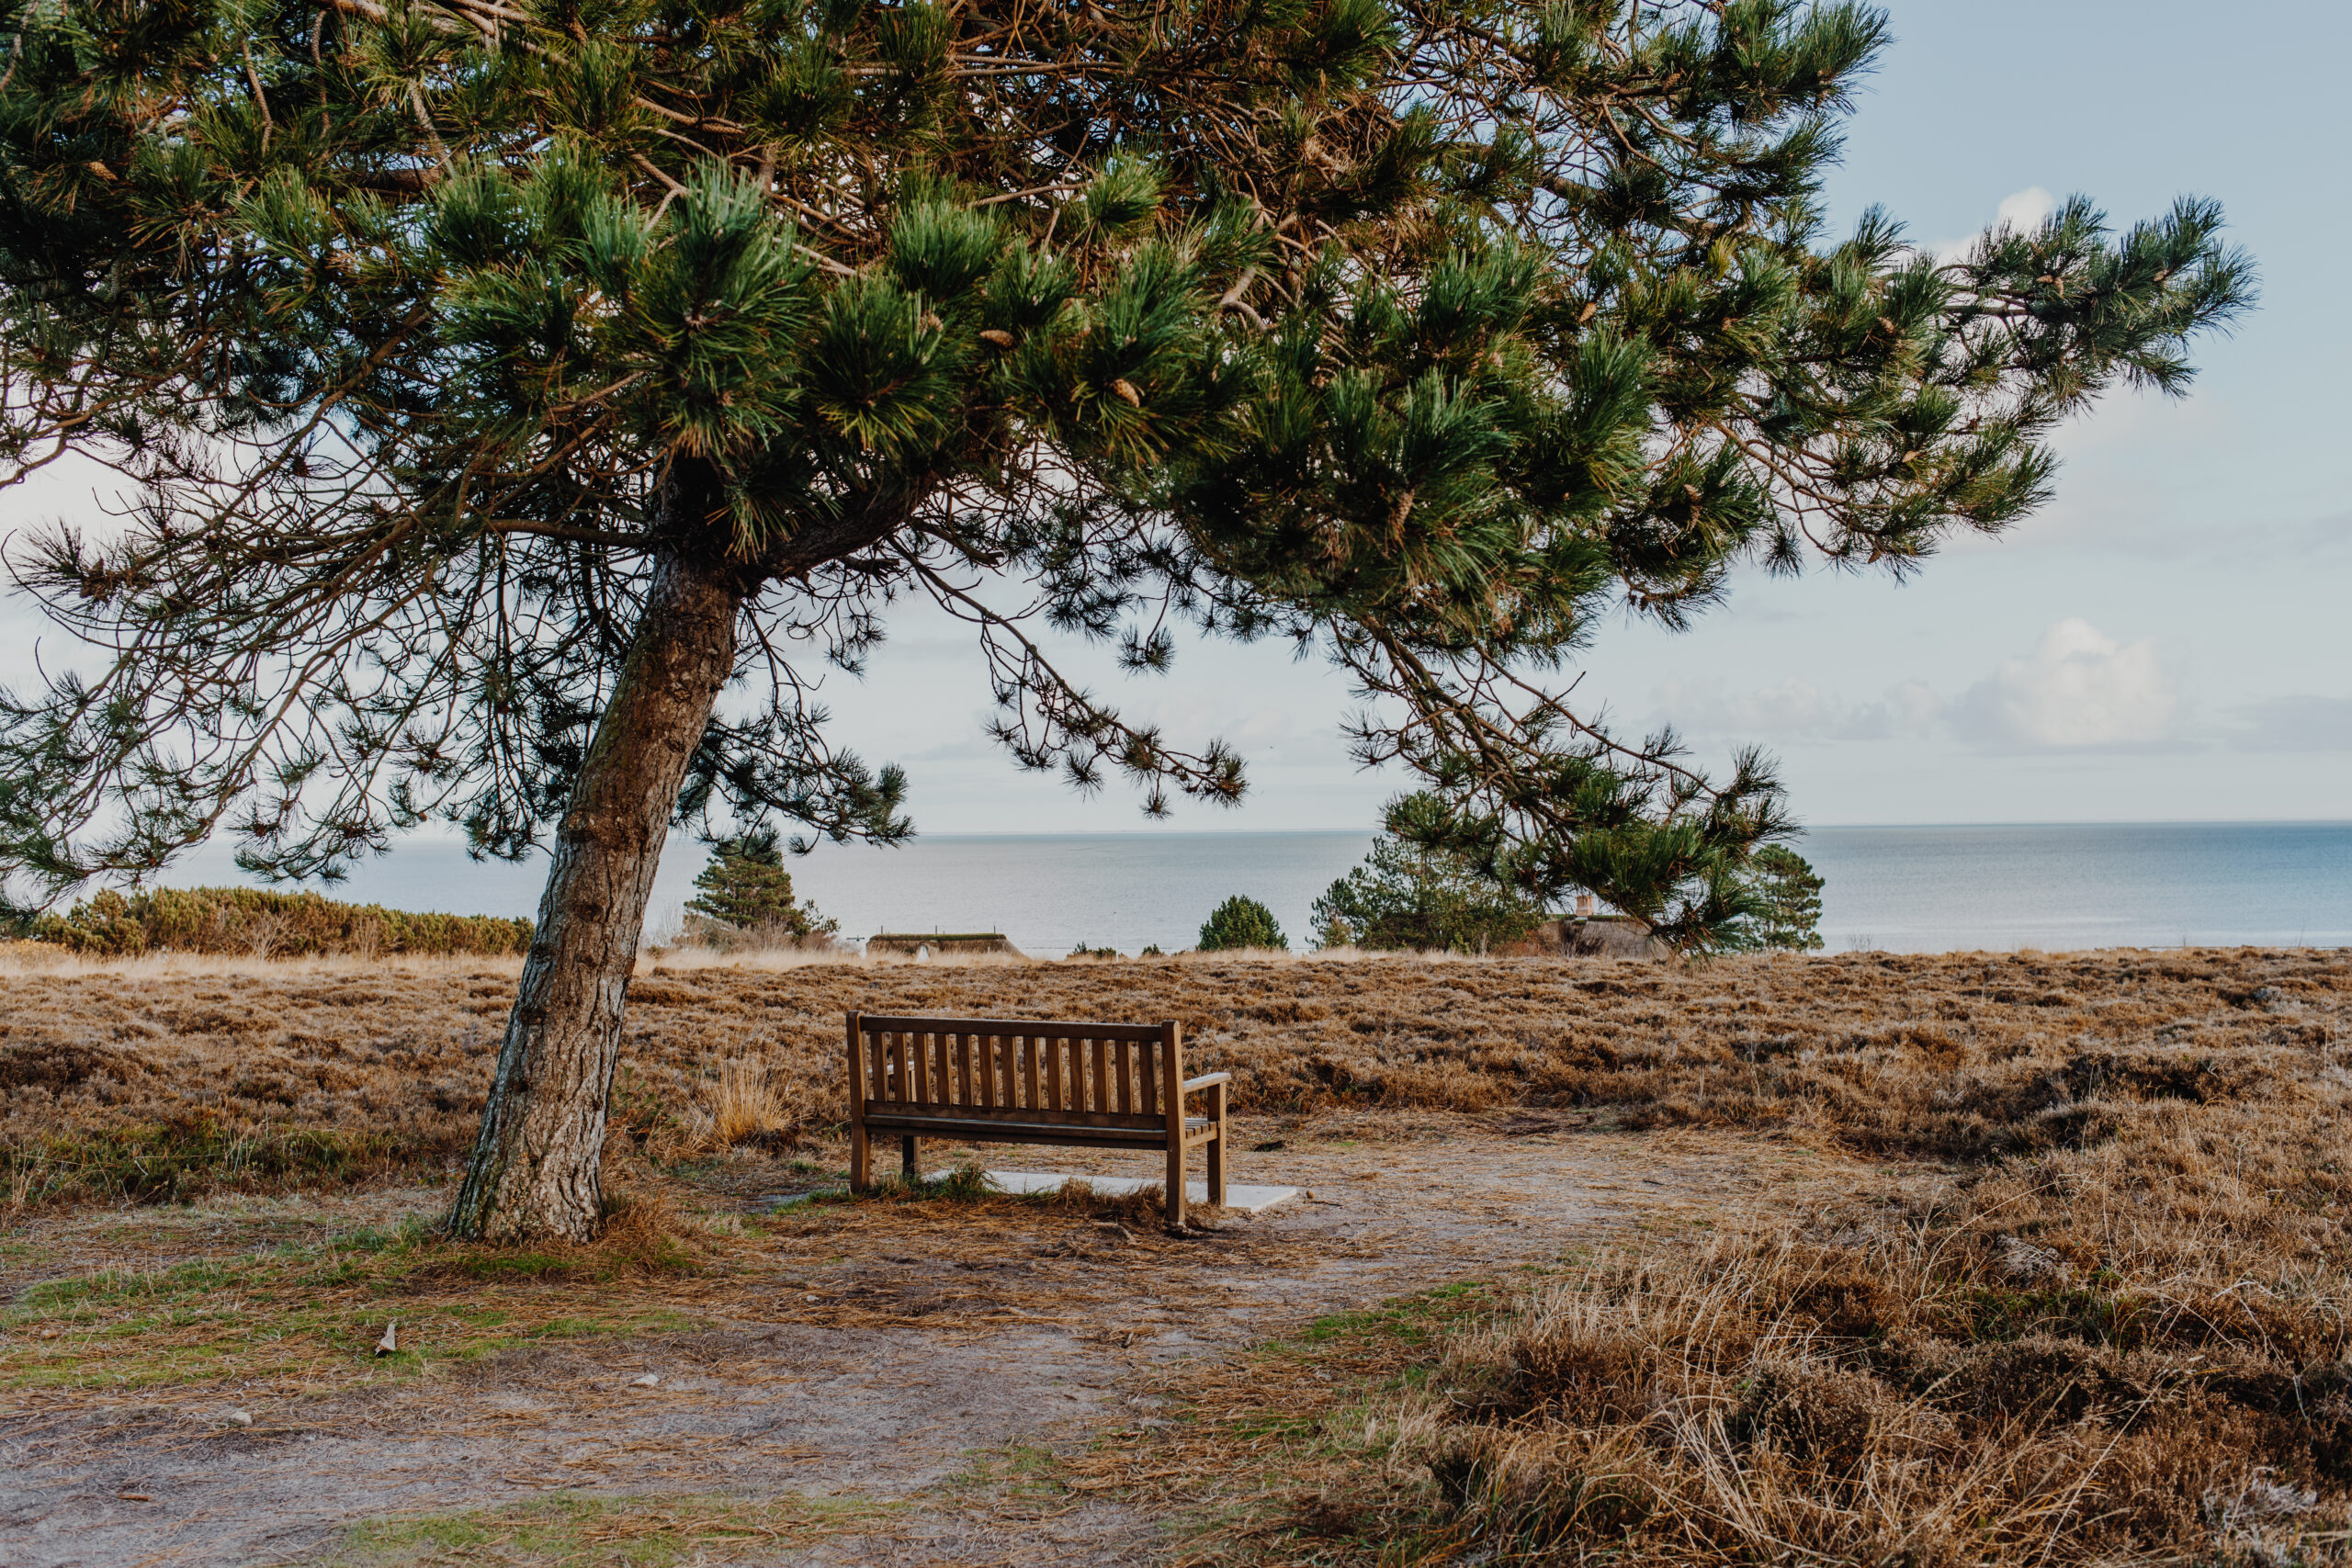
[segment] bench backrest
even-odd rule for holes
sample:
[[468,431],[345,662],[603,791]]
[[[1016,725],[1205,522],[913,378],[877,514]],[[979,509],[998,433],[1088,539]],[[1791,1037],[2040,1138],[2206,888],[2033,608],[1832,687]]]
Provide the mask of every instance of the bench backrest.
[[1139,1130],[1164,1128],[1182,1079],[1181,1027],[1172,1022],[1157,1025],[891,1017],[851,1012],[846,1020],[851,1092],[865,1109],[952,1114],[964,1119]]

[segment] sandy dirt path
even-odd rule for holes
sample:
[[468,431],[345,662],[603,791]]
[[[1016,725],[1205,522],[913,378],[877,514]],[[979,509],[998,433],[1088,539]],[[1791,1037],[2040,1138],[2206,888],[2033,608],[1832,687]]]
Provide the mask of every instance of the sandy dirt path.
[[[434,1370],[423,1378],[303,1392],[193,1385],[123,1396],[15,1395],[0,1419],[0,1562],[27,1568],[312,1562],[348,1555],[354,1521],[503,1507],[539,1495],[797,1497],[830,1512],[814,1537],[751,1547],[729,1561],[784,1563],[1146,1563],[1170,1555],[1181,1522],[1111,1500],[1042,1511],[995,1479],[1024,1446],[1067,1450],[1100,1432],[1157,1420],[1143,1383],[1179,1357],[1223,1357],[1322,1317],[1461,1280],[1506,1281],[1581,1249],[1703,1225],[1724,1209],[1834,1179],[1837,1162],[1786,1144],[1726,1134],[1609,1134],[1567,1118],[1427,1116],[1241,1124],[1235,1179],[1302,1186],[1309,1197],[1190,1239],[1137,1233],[1074,1214],[993,1205],[961,1222],[865,1223],[853,1241],[817,1206],[775,1210],[775,1223],[806,1228],[791,1265],[742,1286],[694,1332],[587,1338]],[[993,1150],[999,1168],[1148,1175],[1133,1157]],[[188,1225],[182,1247],[238,1246],[234,1225]],[[119,1238],[87,1249],[122,1264]],[[222,1424],[232,1407],[250,1413],[251,1427]],[[435,1561],[470,1561],[460,1545]]]

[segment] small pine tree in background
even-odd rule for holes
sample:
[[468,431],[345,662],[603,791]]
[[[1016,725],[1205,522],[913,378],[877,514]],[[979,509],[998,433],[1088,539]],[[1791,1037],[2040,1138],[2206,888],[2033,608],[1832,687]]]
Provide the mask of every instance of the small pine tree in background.
[[1352,945],[1373,950],[1445,950],[1481,953],[1525,941],[1546,917],[1541,906],[1478,870],[1461,856],[1421,847],[1390,832],[1379,836],[1363,862],[1329,887],[1313,907],[1318,943],[1325,948]]
[[835,931],[839,921],[821,919],[813,905],[796,899],[790,874],[783,868],[783,851],[775,829],[766,829],[716,842],[710,860],[695,879],[699,896],[685,904],[686,913],[735,931],[799,939]]
[[1817,929],[1822,914],[1821,893],[1826,883],[1804,857],[1777,844],[1758,852],[1746,882],[1755,912],[1741,923],[1736,938],[1727,945],[1742,951],[1817,951],[1825,945]]
[[1212,914],[1200,930],[1198,946],[1202,951],[1224,951],[1254,948],[1288,951],[1287,941],[1272,911],[1265,905],[1246,897],[1235,896],[1223,902]]

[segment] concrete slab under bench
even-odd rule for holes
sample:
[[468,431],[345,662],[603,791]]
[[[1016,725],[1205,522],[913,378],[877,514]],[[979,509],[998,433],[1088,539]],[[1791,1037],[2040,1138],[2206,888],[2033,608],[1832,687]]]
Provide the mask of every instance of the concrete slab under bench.
[[[1083,1180],[1098,1195],[1120,1196],[1161,1184],[1146,1179],[1074,1174],[991,1170],[985,1173],[991,1184],[1005,1193],[1022,1195],[1056,1191],[1071,1179]],[[1225,1210],[1253,1216],[1299,1195],[1297,1188],[1228,1182]],[[1187,1201],[1207,1203],[1207,1188],[1204,1181],[1187,1182]]]

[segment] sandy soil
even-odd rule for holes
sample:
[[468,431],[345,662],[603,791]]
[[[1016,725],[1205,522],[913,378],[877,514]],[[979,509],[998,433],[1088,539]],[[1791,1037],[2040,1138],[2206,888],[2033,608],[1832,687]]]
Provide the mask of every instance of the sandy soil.
[[[616,1496],[801,1495],[851,1511],[821,1539],[754,1549],[736,1561],[814,1563],[1149,1562],[1178,1548],[1184,1519],[1106,1500],[1046,1509],[992,1478],[1024,1444],[1068,1450],[1107,1429],[1153,1423],[1150,1375],[1186,1357],[1219,1358],[1319,1317],[1464,1280],[1504,1280],[1632,1231],[1701,1225],[1724,1207],[1836,1178],[1839,1163],[1791,1145],[1724,1133],[1628,1134],[1596,1131],[1574,1116],[1366,1115],[1298,1123],[1250,1118],[1238,1128],[1236,1179],[1301,1185],[1311,1197],[1188,1240],[1123,1229],[1075,1213],[982,1205],[959,1223],[870,1221],[849,1241],[815,1208],[808,1213],[805,1256],[741,1288],[695,1332],[580,1340],[429,1372],[424,1379],[276,1392],[264,1388],[188,1384],[128,1395],[18,1394],[0,1431],[0,1559],[54,1567],[309,1561],[337,1552],[352,1520],[499,1506],[557,1490]],[[38,1252],[44,1275],[217,1248],[226,1255],[310,1224],[349,1224],[358,1210],[429,1212],[435,1194],[408,1190],[334,1201],[322,1214],[285,1201],[55,1222]],[[990,1162],[1006,1168],[1148,1174],[1134,1157],[1000,1149]],[[232,1407],[252,1415],[250,1428],[222,1425]]]

